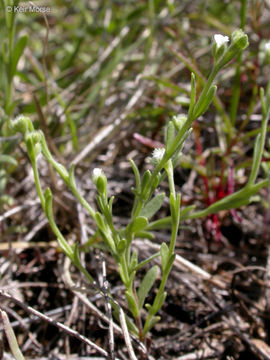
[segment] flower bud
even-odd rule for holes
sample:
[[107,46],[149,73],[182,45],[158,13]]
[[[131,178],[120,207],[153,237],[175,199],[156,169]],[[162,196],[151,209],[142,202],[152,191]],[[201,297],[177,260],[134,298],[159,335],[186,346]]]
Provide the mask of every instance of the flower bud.
[[105,194],[106,196],[107,188],[107,180],[105,175],[102,169],[98,168],[96,168],[93,170],[93,174],[92,178],[95,185],[100,195]]
[[41,144],[40,143],[36,143],[34,147],[36,156],[38,156],[41,152]]
[[232,33],[231,38],[232,45],[234,45],[240,50],[244,50],[249,44],[248,40],[248,36],[240,29],[237,29]]
[[219,69],[223,67],[235,57],[240,52],[246,48],[249,44],[247,35],[240,29],[237,29],[232,33],[231,38],[231,44],[223,55],[221,59],[220,57],[219,60],[217,64]]
[[29,121],[31,124],[31,120],[27,117],[23,115],[20,115],[15,118],[15,119],[11,121],[11,125],[12,129],[23,134],[27,132],[29,129]]
[[183,126],[187,120],[187,116],[184,114],[178,114],[180,115],[173,116],[173,122],[175,127],[177,131],[180,131]]
[[25,140],[27,147],[28,154],[32,163],[37,161],[37,157],[40,153],[41,146],[40,142],[42,136],[40,131],[34,131],[30,132],[26,132],[25,136]]
[[35,144],[40,143],[41,139],[41,135],[40,131],[36,130],[31,132],[30,132],[26,134],[25,138],[26,142],[31,141],[35,146]]

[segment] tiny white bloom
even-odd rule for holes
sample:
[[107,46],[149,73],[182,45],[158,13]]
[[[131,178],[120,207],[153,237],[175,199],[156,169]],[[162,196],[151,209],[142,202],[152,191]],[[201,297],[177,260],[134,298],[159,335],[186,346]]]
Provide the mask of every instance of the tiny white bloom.
[[227,44],[225,43],[229,42],[229,38],[228,36],[224,36],[220,34],[215,34],[214,36],[214,40],[218,48],[224,44]]
[[268,51],[266,52],[270,51],[270,41],[266,42],[264,45],[265,51]]
[[105,175],[102,169],[98,168],[94,168],[92,178],[93,182],[95,185],[97,189],[99,194],[104,196],[107,197],[107,180]]
[[99,168],[94,168],[93,173],[93,179],[97,179],[103,174],[103,170]]
[[14,120],[15,121],[20,121],[25,118],[25,116],[21,114],[19,116],[18,114]]
[[152,157],[151,162],[154,164],[156,164],[160,162],[163,157],[165,152],[165,148],[155,148],[152,154]]

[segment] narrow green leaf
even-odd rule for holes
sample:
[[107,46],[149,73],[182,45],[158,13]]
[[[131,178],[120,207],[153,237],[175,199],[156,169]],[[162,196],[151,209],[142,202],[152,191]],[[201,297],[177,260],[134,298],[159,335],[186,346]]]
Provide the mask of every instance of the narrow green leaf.
[[112,197],[109,199],[109,205],[108,203],[109,206],[109,210],[111,214],[112,212],[112,207],[114,199],[114,196],[110,196]]
[[138,263],[138,253],[136,249],[135,249],[132,254],[131,257],[130,264],[130,268],[132,272],[136,267]]
[[188,112],[188,116],[189,118],[192,114],[194,107],[196,99],[196,78],[194,73],[192,71],[191,76],[191,88],[190,99],[190,103]]
[[177,254],[172,254],[168,260],[165,271],[163,272],[169,273],[171,269],[175,259],[176,255]]
[[201,103],[200,107],[197,110],[195,105],[195,113],[194,117],[197,118],[207,111],[207,110],[212,102],[216,92],[218,86],[214,85],[212,86],[211,86],[205,97]]
[[121,265],[120,267],[119,265],[118,269],[120,277],[124,285],[125,284],[128,282],[128,279],[126,279],[125,273]]
[[118,252],[122,253],[125,249],[127,244],[126,240],[122,239],[121,239],[117,245],[117,248]]
[[17,166],[17,164],[18,164],[16,159],[13,157],[9,155],[3,154],[4,155],[0,155],[0,163],[7,163],[11,165]]
[[80,256],[79,252],[78,243],[75,243],[73,255],[73,259],[74,265],[76,265],[78,268],[81,264]]
[[136,189],[139,194],[141,187],[140,176],[139,171],[135,163],[132,159],[129,159],[129,161],[132,167],[133,172],[135,177],[136,183]]
[[151,174],[150,170],[146,170],[148,171],[145,171],[144,176],[143,174],[141,186],[142,190],[144,190],[146,186],[147,186],[149,181],[151,177]]
[[135,276],[136,274],[136,270],[134,270],[130,273],[129,278],[128,286],[130,286],[131,287],[134,281]]
[[169,216],[162,219],[157,220],[149,223],[145,230],[151,230],[168,229],[171,225],[171,216]]
[[134,298],[134,295],[130,292],[132,291],[126,291],[125,294],[128,304],[128,307],[134,317],[137,318],[139,315],[139,310],[136,302]]
[[156,237],[151,233],[147,231],[140,231],[135,233],[136,238],[142,238],[152,240]]
[[103,232],[106,233],[106,229],[107,230],[103,219],[101,214],[98,212],[96,212],[95,215],[95,220],[97,224],[99,229]]
[[146,334],[148,333],[151,328],[155,326],[156,323],[160,321],[160,316],[155,316],[153,317],[152,317],[148,324],[147,328],[144,328],[143,333]]
[[146,217],[140,216],[136,218],[131,225],[130,231],[133,233],[135,233],[139,232],[145,228],[148,225],[148,221]]
[[160,249],[161,263],[162,267],[162,271],[164,272],[167,264],[168,263],[168,259],[169,249],[167,245],[163,242],[161,245]]
[[166,142],[165,140],[166,146],[166,151],[170,151],[171,147],[172,147],[175,136],[175,127],[173,121],[169,121],[166,131]]
[[261,133],[257,135],[254,146],[253,156],[251,170],[250,176],[248,181],[248,185],[252,185],[255,182],[260,165],[261,160],[260,157],[261,153],[260,152],[262,138],[262,134]]
[[142,309],[145,299],[153,285],[156,279],[158,271],[158,266],[156,265],[154,266],[148,270],[142,281],[142,282],[138,290],[138,297],[139,305],[139,309]]
[[158,194],[146,204],[142,210],[141,209],[140,216],[145,216],[148,220],[150,218],[159,210],[163,203],[165,197],[165,193],[161,193],[159,194]]
[[14,50],[12,57],[11,72],[11,73],[12,78],[15,74],[18,62],[24,50],[26,45],[27,45],[28,37],[29,36],[25,35],[21,37],[16,44]]
[[160,297],[158,298],[156,303],[153,305],[152,310],[155,315],[161,308],[165,301],[167,294],[167,292],[163,292],[165,293],[162,293]]
[[195,209],[196,206],[195,205],[191,205],[184,208],[182,206],[180,209],[180,213],[181,221],[185,220],[188,215],[188,213]]
[[113,256],[117,256],[117,253],[116,246],[112,237],[109,229],[107,224],[102,216],[99,212],[96,212],[94,216],[99,231],[108,249],[111,253]]

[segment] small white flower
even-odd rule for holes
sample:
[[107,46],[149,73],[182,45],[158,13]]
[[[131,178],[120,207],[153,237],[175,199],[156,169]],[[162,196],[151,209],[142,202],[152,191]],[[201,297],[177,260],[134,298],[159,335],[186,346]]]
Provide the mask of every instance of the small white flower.
[[92,178],[93,182],[95,185],[97,189],[99,194],[107,197],[107,180],[105,175],[102,169],[98,168],[94,168]]
[[269,41],[265,43],[264,46],[265,51],[268,52],[270,51],[270,41]]
[[159,163],[163,157],[165,152],[165,148],[155,148],[152,154],[152,156],[151,163],[155,165]]
[[94,168],[93,173],[93,179],[95,180],[99,178],[103,173],[103,170],[99,168]]
[[165,148],[155,148],[152,155],[154,159],[155,158],[157,160],[161,160],[164,155],[165,151]]
[[229,38],[228,36],[224,36],[220,34],[215,34],[214,36],[214,40],[217,46],[217,48],[218,48],[224,44],[227,44],[225,43],[229,42]]

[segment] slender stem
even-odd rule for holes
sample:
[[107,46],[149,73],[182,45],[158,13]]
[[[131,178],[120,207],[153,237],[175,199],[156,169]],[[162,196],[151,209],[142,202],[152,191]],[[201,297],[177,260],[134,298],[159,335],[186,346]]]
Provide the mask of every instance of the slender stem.
[[169,250],[169,256],[170,256],[174,253],[175,245],[177,237],[177,235],[179,227],[179,221],[178,219],[178,223],[177,223],[172,226],[172,230],[170,243]]
[[34,179],[36,186],[37,192],[40,199],[43,210],[45,211],[45,200],[41,186],[39,176],[36,159],[31,159],[31,162],[33,170]]
[[165,166],[165,171],[166,169],[169,185],[170,193],[173,197],[175,200],[175,187],[174,183],[173,168],[171,159],[170,159]]
[[[235,77],[233,86],[233,90],[231,103],[230,110],[230,117],[232,126],[235,126],[235,123],[238,107],[240,97],[241,75],[241,74],[242,52],[240,52],[237,57],[237,64]],[[246,20],[246,6],[247,0],[241,0],[241,11],[240,9],[241,24],[240,26],[243,31],[245,26]]]
[[67,184],[71,189],[74,195],[79,201],[82,206],[86,209],[93,219],[95,219],[95,212],[91,206],[84,198],[79,192],[78,189],[68,182]]

